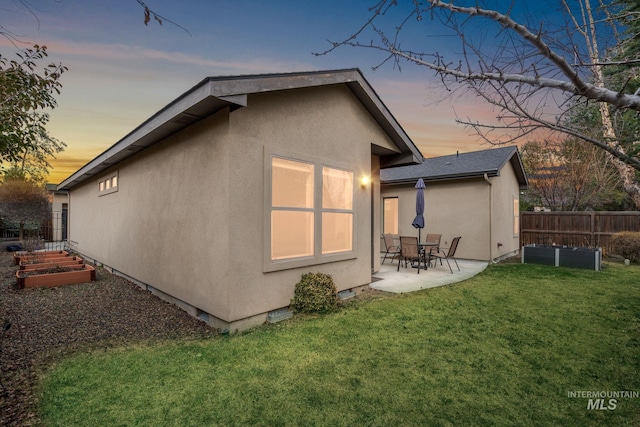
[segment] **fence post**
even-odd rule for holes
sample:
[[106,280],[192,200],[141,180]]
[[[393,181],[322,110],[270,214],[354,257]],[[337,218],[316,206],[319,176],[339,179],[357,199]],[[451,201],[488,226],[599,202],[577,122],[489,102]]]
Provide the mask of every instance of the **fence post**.
[[597,245],[595,237],[595,212],[591,210],[590,215],[590,246],[594,246],[595,247]]

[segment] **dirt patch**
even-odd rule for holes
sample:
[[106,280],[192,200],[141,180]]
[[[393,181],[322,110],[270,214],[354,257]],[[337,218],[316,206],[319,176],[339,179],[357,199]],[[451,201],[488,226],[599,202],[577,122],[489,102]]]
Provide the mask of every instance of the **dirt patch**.
[[165,302],[121,277],[115,276],[102,269],[97,269],[95,282],[51,288],[16,289],[15,267],[11,254],[4,252],[0,254],[0,409],[0,426],[27,426],[40,425],[36,412],[37,403],[36,388],[39,374],[46,365],[57,358],[85,348],[107,347],[150,341],[189,337],[207,337],[215,335],[216,331],[173,305]]

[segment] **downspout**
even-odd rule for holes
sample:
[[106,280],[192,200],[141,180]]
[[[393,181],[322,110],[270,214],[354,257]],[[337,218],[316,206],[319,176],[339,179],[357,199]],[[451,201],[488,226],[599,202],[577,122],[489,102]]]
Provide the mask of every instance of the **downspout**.
[[493,263],[492,251],[493,247],[493,243],[492,224],[492,184],[486,172],[483,177],[485,181],[489,187],[489,228],[488,226],[489,232],[489,261]]

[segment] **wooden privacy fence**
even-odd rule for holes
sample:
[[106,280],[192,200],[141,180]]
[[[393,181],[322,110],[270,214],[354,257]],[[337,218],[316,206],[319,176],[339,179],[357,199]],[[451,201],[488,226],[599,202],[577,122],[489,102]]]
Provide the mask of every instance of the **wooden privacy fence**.
[[631,212],[520,212],[520,236],[521,246],[532,244],[552,244],[576,247],[602,247],[605,252],[611,252],[610,240],[613,234],[624,231],[631,231],[640,232],[640,212],[635,211]]

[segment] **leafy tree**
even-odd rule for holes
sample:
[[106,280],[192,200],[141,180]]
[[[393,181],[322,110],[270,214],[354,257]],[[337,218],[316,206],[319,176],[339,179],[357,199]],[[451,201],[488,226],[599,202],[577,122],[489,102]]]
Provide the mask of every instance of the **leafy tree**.
[[18,175],[6,176],[0,185],[0,220],[5,223],[10,222],[19,224],[20,230],[19,240],[24,240],[24,232],[25,224],[33,222],[39,223],[47,220],[51,218],[51,204],[47,193],[44,187],[30,180]]
[[[600,0],[595,11],[590,0],[558,0],[557,5],[563,13],[564,21],[542,23],[517,19],[512,12],[513,3],[504,5],[504,9],[484,8],[482,1],[469,0],[454,3],[440,0],[415,0],[410,3],[393,0],[381,0],[370,8],[371,14],[364,24],[346,39],[333,43],[324,55],[342,46],[379,50],[385,55],[382,64],[391,61],[400,68],[405,62],[421,66],[433,71],[447,89],[460,89],[474,94],[497,111],[494,122],[480,122],[470,119],[456,119],[470,127],[489,143],[496,144],[524,142],[540,131],[547,134],[560,132],[582,140],[609,154],[626,191],[636,207],[640,209],[640,187],[636,174],[640,167],[637,139],[616,134],[616,112],[636,115],[640,110],[640,94],[629,86],[606,78],[606,68],[623,67],[628,71],[638,69],[640,58],[627,56],[628,48],[638,46],[637,33],[620,32],[625,25],[638,30],[637,0]],[[420,25],[457,37],[460,43],[459,57],[446,58],[437,51],[432,38],[419,39],[402,37],[406,28]],[[599,133],[586,133],[569,118],[574,107],[592,107],[598,109]],[[487,34],[495,35],[489,44]]]
[[37,63],[47,57],[47,47],[37,45],[17,53],[18,60],[12,60],[0,55],[0,163],[9,163],[14,168],[19,168],[26,172],[33,171],[32,176],[41,176],[49,166],[47,158],[63,150],[65,144],[49,136],[45,126],[49,120],[49,115],[45,110],[57,107],[55,95],[60,93],[61,84],[60,77],[67,68],[60,64],[51,64],[40,68]]

